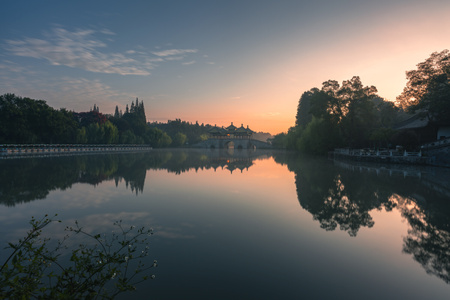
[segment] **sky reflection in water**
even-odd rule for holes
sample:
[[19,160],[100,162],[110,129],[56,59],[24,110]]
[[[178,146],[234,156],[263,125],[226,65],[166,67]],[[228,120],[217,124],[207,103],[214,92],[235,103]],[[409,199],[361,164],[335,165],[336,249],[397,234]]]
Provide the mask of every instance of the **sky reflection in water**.
[[[58,213],[65,226],[77,221],[92,232],[109,232],[114,221],[121,219],[128,224],[153,227],[155,232],[151,244],[150,260],[157,259],[160,266],[154,271],[158,278],[138,286],[136,298],[175,299],[297,299],[302,298],[329,299],[400,299],[445,299],[450,292],[449,277],[450,208],[449,173],[444,169],[422,169],[393,166],[357,166],[347,163],[334,163],[325,159],[298,156],[277,152],[259,152],[185,151],[179,150],[142,153],[0,160],[0,215],[2,244],[23,236],[31,216]],[[48,233],[54,237],[62,237],[61,228],[51,227]]]

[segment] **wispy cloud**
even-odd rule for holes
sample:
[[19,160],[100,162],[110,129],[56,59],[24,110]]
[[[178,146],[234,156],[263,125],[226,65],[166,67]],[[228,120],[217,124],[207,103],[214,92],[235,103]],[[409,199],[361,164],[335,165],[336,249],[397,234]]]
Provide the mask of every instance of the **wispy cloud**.
[[199,51],[196,49],[168,49],[170,50],[166,50],[154,52],[151,53],[153,54],[160,57],[179,56],[184,56],[185,54],[192,53],[196,53]]
[[31,71],[28,69],[15,63],[10,61],[5,60],[1,62],[0,63],[0,76],[3,74],[17,73],[26,74],[33,74],[33,71]]
[[281,113],[279,112],[269,112],[261,114],[262,117],[275,117],[281,115]]
[[[29,57],[46,60],[52,65],[57,66],[61,65],[81,69],[92,72],[101,73],[127,75],[151,75],[150,71],[158,66],[158,64],[167,61],[183,60],[190,54],[197,53],[199,49],[170,49],[152,52],[141,49],[138,50],[130,49],[122,53],[108,51],[109,47],[110,37],[117,34],[107,29],[96,30],[86,29],[79,29],[72,31],[67,30],[61,27],[56,27],[45,33],[39,38],[31,37],[27,37],[20,39],[14,39],[4,40],[2,47],[6,50],[6,54],[23,57]],[[194,61],[189,61],[181,64],[186,65],[194,63]]]
[[107,35],[114,35],[116,34],[108,29],[102,29],[100,32]]
[[188,61],[190,62],[185,62],[181,64],[183,65],[191,65],[196,63],[196,61]]
[[[71,31],[61,28],[55,28],[44,35],[45,39],[27,38],[15,40],[5,40],[4,47],[9,53],[16,56],[29,57],[46,60],[53,65],[62,65],[81,69],[92,72],[126,75],[150,75],[148,68],[142,66],[141,62],[129,56],[131,53],[110,53],[106,52],[107,44],[97,38],[95,30],[81,30]],[[107,30],[103,30],[99,33],[113,35],[113,33]]]

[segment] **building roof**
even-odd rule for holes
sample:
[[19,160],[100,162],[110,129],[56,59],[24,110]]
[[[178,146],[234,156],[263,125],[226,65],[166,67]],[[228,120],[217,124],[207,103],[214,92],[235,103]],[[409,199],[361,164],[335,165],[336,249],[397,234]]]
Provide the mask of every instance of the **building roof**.
[[407,129],[422,128],[427,126],[429,122],[428,118],[422,113],[417,113],[419,114],[414,115],[408,119],[405,120],[399,123],[395,124],[394,129],[399,130]]
[[224,135],[229,134],[246,135],[250,135],[254,133],[255,132],[248,128],[248,125],[246,129],[241,123],[241,127],[237,128],[231,121],[231,125],[225,128],[221,127],[219,127],[216,125],[209,130],[209,133],[213,135]]
[[244,128],[243,124],[241,124],[241,128],[240,126],[237,130],[236,128],[236,133],[243,134],[249,134],[249,135],[254,133],[253,131],[248,128],[248,125],[247,128]]
[[232,121],[231,124],[231,125],[225,128],[229,131],[234,131],[238,128],[234,126]]

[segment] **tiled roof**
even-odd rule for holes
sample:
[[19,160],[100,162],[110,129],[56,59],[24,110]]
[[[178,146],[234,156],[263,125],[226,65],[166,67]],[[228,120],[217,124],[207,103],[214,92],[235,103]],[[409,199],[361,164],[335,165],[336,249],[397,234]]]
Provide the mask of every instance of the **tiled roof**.
[[423,114],[419,113],[415,115],[406,120],[399,123],[394,126],[394,129],[399,130],[405,129],[422,128],[427,126],[429,122],[428,118]]
[[242,126],[238,128],[231,123],[231,125],[225,128],[221,127],[215,126],[209,130],[209,133],[214,135],[221,134],[225,134],[223,135],[230,134],[246,134],[250,135],[254,133],[252,130],[247,127],[246,129],[243,125],[243,124],[240,125]]

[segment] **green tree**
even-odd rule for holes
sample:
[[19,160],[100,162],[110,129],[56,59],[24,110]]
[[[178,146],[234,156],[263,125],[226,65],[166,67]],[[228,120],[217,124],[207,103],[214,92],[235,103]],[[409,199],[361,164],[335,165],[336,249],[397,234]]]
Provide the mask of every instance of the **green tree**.
[[334,148],[338,146],[339,140],[339,136],[338,129],[329,119],[325,119],[317,118],[313,116],[312,120],[301,132],[300,136],[296,142],[296,149],[302,152],[313,154],[322,154],[326,153]]
[[312,120],[312,116],[310,111],[311,103],[311,99],[316,91],[318,89],[313,89],[311,90],[303,93],[301,97],[300,98],[299,103],[297,108],[296,121],[295,126],[305,126]]
[[298,127],[294,126],[289,128],[287,133],[284,139],[284,141],[282,140],[280,141],[285,143],[285,147],[290,150],[299,150],[298,147],[298,142],[301,136],[303,129],[302,127]]
[[104,133],[102,142],[106,144],[114,144],[118,143],[119,139],[119,133],[117,127],[110,122],[111,121],[106,121],[105,123],[101,125],[102,129]]
[[272,147],[276,148],[281,149],[287,148],[287,133],[280,133],[276,135],[275,135],[272,140]]
[[329,80],[324,82],[321,89],[314,88],[304,93],[300,99],[297,110],[296,121],[296,127],[288,132],[286,139],[288,148],[313,153],[323,153],[336,147],[345,144],[355,147],[370,144],[370,137],[379,122],[378,117],[378,112],[374,102],[377,90],[374,86],[363,86],[359,77],[355,75],[352,79],[344,81],[341,86],[336,80]]
[[185,145],[187,141],[187,136],[184,134],[180,132],[179,132],[175,134],[173,141],[173,145],[177,147],[180,147]]
[[86,127],[86,132],[87,142],[90,144],[99,144],[104,138],[104,132],[98,123],[93,123]]
[[65,109],[56,110],[47,105],[45,101],[19,97],[12,94],[0,95],[0,142],[5,143],[70,143],[74,141],[79,127],[73,112],[70,112]]
[[137,140],[137,138],[134,133],[130,130],[126,130],[120,134],[120,139],[119,137],[120,144],[136,144]]
[[138,99],[136,99],[136,105],[135,102],[131,102],[131,108],[132,109],[128,110],[128,104],[126,112],[121,118],[126,121],[129,127],[133,132],[136,136],[143,137],[148,129],[148,127],[146,119],[145,110],[143,102],[138,103]]
[[88,141],[87,135],[86,133],[86,129],[87,128],[83,127],[79,129],[78,129],[76,137],[76,143],[82,144],[86,144]]
[[354,77],[349,81],[344,81],[343,85],[340,91],[341,95],[345,95],[344,102],[347,109],[347,113],[344,117],[341,126],[344,138],[347,144],[352,147],[362,147],[367,145],[370,136],[376,124],[376,113],[373,102],[371,100],[375,97],[377,91],[375,87],[364,87],[358,77]]
[[441,122],[443,121],[448,122],[450,118],[450,55],[449,49],[432,53],[429,58],[417,65],[417,70],[406,71],[407,83],[402,93],[397,99],[397,103],[403,108],[411,112],[415,112],[419,110],[427,112],[430,120]]

